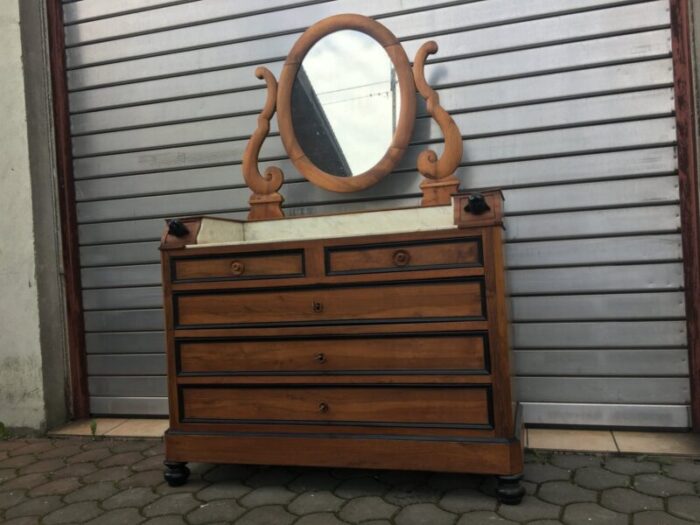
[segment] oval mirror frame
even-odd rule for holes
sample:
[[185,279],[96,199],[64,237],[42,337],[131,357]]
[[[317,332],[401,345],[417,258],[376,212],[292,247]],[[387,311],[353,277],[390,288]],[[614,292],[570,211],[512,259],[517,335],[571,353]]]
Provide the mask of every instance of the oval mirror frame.
[[[404,49],[396,37],[388,28],[368,17],[354,14],[342,14],[329,17],[318,22],[307,29],[295,43],[288,55],[281,73],[277,95],[277,116],[280,135],[286,152],[297,169],[305,178],[315,185],[330,191],[339,192],[352,192],[365,189],[375,184],[391,172],[406,152],[414,127],[416,112],[416,89],[412,69]],[[304,58],[314,44],[324,37],[335,32],[348,29],[359,31],[368,35],[381,45],[389,57],[394,67],[398,80],[400,96],[400,108],[398,122],[391,142],[385,154],[373,167],[362,173],[349,177],[340,177],[326,172],[315,165],[306,155],[300,145],[293,127],[291,106],[293,83]]]

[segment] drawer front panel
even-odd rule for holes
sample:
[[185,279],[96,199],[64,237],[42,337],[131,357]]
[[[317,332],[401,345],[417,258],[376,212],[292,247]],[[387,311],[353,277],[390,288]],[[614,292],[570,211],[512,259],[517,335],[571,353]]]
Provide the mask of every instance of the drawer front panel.
[[480,243],[480,239],[452,239],[431,242],[386,244],[357,247],[332,247],[326,248],[326,272],[330,275],[340,275],[394,271],[429,269],[433,268],[439,269],[482,266],[482,261]]
[[469,387],[291,387],[182,387],[181,394],[183,421],[258,422],[316,423],[321,422],[340,424],[385,424],[411,426],[486,426],[490,424],[489,386]]
[[265,254],[260,253],[222,256],[212,256],[204,258],[186,258],[173,260],[173,282],[190,281],[198,281],[230,279],[237,280],[277,277],[300,277],[304,275],[304,260],[302,251]]
[[448,335],[419,335],[408,337],[371,337],[276,340],[251,340],[179,342],[177,346],[178,368],[181,374],[205,374],[286,373],[370,372],[412,373],[446,371],[473,373],[488,373],[486,334],[452,334]]
[[406,284],[376,285],[315,289],[244,291],[221,293],[187,294],[175,296],[177,327],[268,325],[325,324],[332,322],[415,322],[445,319],[483,319],[485,314],[483,286],[480,280],[460,280]]

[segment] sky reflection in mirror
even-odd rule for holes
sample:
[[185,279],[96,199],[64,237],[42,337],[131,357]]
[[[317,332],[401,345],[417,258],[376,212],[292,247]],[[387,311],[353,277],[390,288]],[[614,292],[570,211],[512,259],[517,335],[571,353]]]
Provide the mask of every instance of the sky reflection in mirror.
[[358,175],[370,169],[383,157],[391,143],[400,111],[398,82],[391,60],[381,45],[368,35],[354,30],[341,30],[321,38],[305,56],[294,83],[292,93],[292,122],[297,139],[306,156],[319,168],[333,175],[342,176]]

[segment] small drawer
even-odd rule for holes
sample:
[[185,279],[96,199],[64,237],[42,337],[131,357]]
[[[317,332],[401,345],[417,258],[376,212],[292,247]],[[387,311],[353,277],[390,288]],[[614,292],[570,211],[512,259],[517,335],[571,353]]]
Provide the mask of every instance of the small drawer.
[[198,257],[173,259],[172,266],[173,282],[219,280],[234,280],[289,277],[300,277],[304,275],[304,259],[302,250],[291,252],[259,253],[244,253],[237,255]]
[[186,375],[267,373],[272,374],[312,374],[342,372],[385,372],[394,374],[411,373],[488,373],[487,342],[485,333],[452,333],[437,335],[414,334],[410,336],[406,335],[364,336],[285,340],[279,339],[247,339],[223,341],[181,341],[177,343],[176,350],[179,374]]
[[183,422],[222,422],[313,423],[408,426],[447,427],[490,426],[490,386],[459,386],[445,387],[373,387],[324,386],[320,387],[229,387],[181,387]]
[[482,279],[461,279],[432,282],[400,283],[350,286],[312,289],[242,290],[224,292],[184,293],[174,295],[176,320],[176,328],[219,326],[319,325],[342,322],[355,324],[385,322],[420,322],[442,320],[481,320],[485,318],[485,299]]
[[358,246],[326,247],[326,271],[328,275],[341,275],[396,271],[469,267],[482,266],[480,238],[461,238],[455,239],[389,244],[381,244]]

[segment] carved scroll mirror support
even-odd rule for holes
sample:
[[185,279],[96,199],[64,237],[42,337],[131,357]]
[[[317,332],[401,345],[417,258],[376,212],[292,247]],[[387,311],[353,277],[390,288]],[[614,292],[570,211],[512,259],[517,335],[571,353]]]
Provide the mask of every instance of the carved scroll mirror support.
[[[400,42],[385,26],[365,16],[345,14],[330,17],[320,21],[304,32],[288,54],[278,84],[272,72],[263,67],[256,68],[256,76],[265,80],[267,87],[266,102],[243,156],[243,177],[251,191],[249,220],[281,218],[283,198],[279,191],[284,179],[282,171],[278,166],[268,166],[262,174],[258,166],[261,147],[270,131],[270,122],[276,111],[282,144],[292,163],[309,182],[326,190],[338,192],[361,191],[377,183],[393,171],[408,150],[416,116],[416,89],[425,100],[428,114],[439,126],[444,139],[444,148],[441,155],[430,149],[421,152],[417,159],[417,170],[426,178],[421,184],[423,206],[448,205],[460,182],[454,175],[462,157],[462,138],[454,120],[440,105],[438,96],[425,79],[424,68],[427,57],[437,52],[437,44],[430,40],[419,48],[412,68]],[[367,104],[363,111],[352,105],[359,99],[371,100],[370,104],[389,99],[390,128],[378,141],[376,131],[387,123],[376,121],[383,111]],[[343,81],[337,77],[349,76],[353,70],[366,75],[352,85],[328,86],[329,81]],[[352,38],[362,47],[342,54],[342,44]],[[318,56],[326,56],[328,68],[313,66]],[[304,111],[315,117],[308,131],[298,125],[300,121],[309,127]],[[376,81],[377,63],[382,65],[383,81]],[[324,47],[318,43],[332,37],[336,39]],[[334,50],[340,56],[328,58],[329,50]],[[354,60],[355,69],[343,62]],[[342,125],[354,131],[353,135],[342,129]],[[375,47],[373,56],[369,54],[371,45]],[[366,141],[358,146],[358,140]]]

